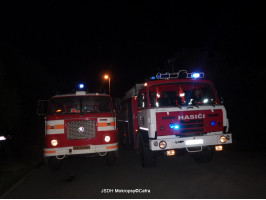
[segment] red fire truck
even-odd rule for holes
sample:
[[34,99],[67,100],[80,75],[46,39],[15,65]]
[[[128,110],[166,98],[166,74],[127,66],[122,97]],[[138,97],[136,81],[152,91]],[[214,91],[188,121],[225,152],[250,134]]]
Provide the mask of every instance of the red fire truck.
[[120,140],[123,145],[134,147],[140,156],[143,167],[150,167],[156,165],[156,156],[159,154],[164,154],[168,156],[172,156],[188,152],[191,154],[195,161],[202,162],[211,161],[214,151],[223,151],[223,145],[232,143],[232,134],[228,132],[229,128],[229,124],[225,107],[219,100],[215,89],[212,82],[204,79],[204,73],[189,73],[183,69],[178,72],[174,73],[159,73],[148,81],[141,84],[137,84],[127,92],[121,103],[121,110],[118,119],[118,124]]
[[[78,155],[95,155],[106,156],[107,160],[107,164],[114,164],[117,156],[118,146],[117,138],[116,119],[112,104],[112,100],[109,95],[96,93],[90,94],[83,91],[78,91],[74,94],[57,95],[50,98],[48,105],[48,109],[45,120],[45,141],[44,156],[50,166],[54,169],[59,168],[62,159],[69,156]],[[84,87],[82,84],[80,87]]]

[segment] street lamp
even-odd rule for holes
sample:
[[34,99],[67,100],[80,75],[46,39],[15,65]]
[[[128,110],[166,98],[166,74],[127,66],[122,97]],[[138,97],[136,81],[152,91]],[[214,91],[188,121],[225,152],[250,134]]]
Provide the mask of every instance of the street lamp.
[[109,96],[110,94],[110,79],[109,75],[104,75],[104,79],[108,80],[107,79],[109,80]]

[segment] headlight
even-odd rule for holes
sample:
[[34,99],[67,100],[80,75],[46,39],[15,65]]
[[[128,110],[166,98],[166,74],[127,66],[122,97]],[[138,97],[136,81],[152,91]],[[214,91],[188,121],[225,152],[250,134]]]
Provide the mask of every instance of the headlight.
[[225,143],[227,140],[225,136],[221,136],[219,140],[220,140],[221,143]]
[[160,141],[159,146],[161,149],[165,149],[167,145],[168,144],[164,141]]
[[111,140],[110,136],[105,136],[104,140],[106,141],[104,142],[110,142],[110,138]]
[[55,147],[56,146],[58,145],[58,141],[55,139],[53,140],[51,140],[51,145]]

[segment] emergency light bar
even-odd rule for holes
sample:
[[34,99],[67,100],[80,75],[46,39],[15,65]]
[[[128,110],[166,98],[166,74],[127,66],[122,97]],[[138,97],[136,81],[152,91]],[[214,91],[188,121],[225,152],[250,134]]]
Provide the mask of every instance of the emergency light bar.
[[204,78],[204,73],[202,72],[197,72],[189,73],[185,70],[180,70],[179,72],[171,73],[167,72],[163,74],[161,73],[157,73],[156,75],[156,79],[169,79],[186,78],[191,78],[195,79],[200,78]]
[[202,72],[198,73],[187,73],[187,78],[196,78],[194,79],[199,78],[204,78],[204,73]]
[[79,89],[84,89],[84,83],[83,85],[82,83],[78,85]]
[[80,83],[76,85],[76,91],[85,91],[86,87],[84,83]]

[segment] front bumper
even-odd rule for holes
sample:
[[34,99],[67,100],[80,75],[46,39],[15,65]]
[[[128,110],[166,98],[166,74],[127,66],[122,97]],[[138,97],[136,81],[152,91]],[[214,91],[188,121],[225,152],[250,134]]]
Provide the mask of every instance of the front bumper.
[[56,156],[71,155],[88,154],[99,153],[103,152],[116,151],[118,150],[118,143],[111,143],[113,144],[95,145],[80,146],[74,147],[72,146],[68,147],[50,148],[44,148],[44,155],[45,157]]
[[[188,137],[168,136],[163,136],[159,137],[156,139],[150,139],[149,142],[149,146],[150,150],[155,151],[165,150],[174,149],[182,149],[192,147],[200,147],[209,146],[220,145],[231,144],[232,142],[232,136],[231,132],[226,134],[216,134],[212,135],[196,136]],[[158,144],[162,141],[165,141],[167,144],[165,148],[161,149]],[[229,138],[225,143],[221,143],[219,140],[221,136],[225,136],[225,137]],[[191,144],[192,143],[197,143],[198,140],[200,144]],[[189,142],[191,143],[187,144]]]

